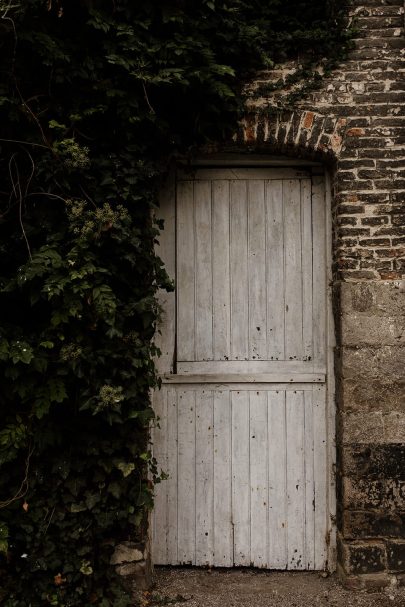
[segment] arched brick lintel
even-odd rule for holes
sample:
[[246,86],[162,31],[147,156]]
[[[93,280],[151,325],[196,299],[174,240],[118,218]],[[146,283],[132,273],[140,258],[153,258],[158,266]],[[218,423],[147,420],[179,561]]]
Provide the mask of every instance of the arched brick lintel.
[[346,118],[326,115],[304,109],[297,109],[272,112],[259,111],[248,113],[240,123],[239,131],[234,135],[234,143],[248,149],[300,158],[316,160],[332,165],[336,163],[342,148],[346,126]]

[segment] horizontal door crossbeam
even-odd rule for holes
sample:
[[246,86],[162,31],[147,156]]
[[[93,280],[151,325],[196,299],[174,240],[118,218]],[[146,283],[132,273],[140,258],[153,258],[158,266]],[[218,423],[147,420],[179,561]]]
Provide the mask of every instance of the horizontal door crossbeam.
[[189,171],[178,171],[177,176],[177,181],[220,180],[249,180],[266,179],[270,180],[283,179],[290,179],[311,178],[311,173],[307,170],[292,168],[284,168],[230,168],[212,169],[200,168]]
[[177,361],[176,372],[181,375],[185,374],[198,375],[212,374],[229,375],[236,375],[245,374],[249,375],[264,374],[294,374],[304,375],[309,374],[326,374],[326,368],[321,361],[281,360],[213,360],[211,361]]
[[187,384],[216,383],[274,383],[325,383],[327,375],[320,373],[264,373],[248,374],[244,373],[236,374],[221,374],[207,373],[205,374],[166,374],[161,376],[162,383],[169,384],[178,384],[183,383]]

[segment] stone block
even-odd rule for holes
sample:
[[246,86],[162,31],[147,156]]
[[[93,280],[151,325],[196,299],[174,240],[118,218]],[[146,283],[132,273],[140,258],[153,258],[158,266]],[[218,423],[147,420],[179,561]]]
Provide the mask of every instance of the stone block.
[[383,384],[389,382],[402,382],[405,390],[405,380],[404,376],[405,362],[405,347],[392,345],[380,346],[370,347],[364,346],[360,348],[356,347],[352,348],[342,348],[341,357],[341,371],[343,379],[363,379],[369,381],[381,381]]
[[347,573],[352,574],[363,574],[378,573],[386,570],[386,552],[384,543],[380,543],[345,543],[343,553],[344,563],[344,567]]
[[396,511],[405,511],[405,482],[394,478],[388,478],[373,479],[368,478],[364,479],[343,477],[343,485],[342,506],[350,510],[356,510],[363,509],[367,510]]
[[386,508],[405,511],[405,481],[394,478],[393,479],[385,479],[384,482],[385,500]]
[[146,590],[152,587],[153,579],[153,574],[150,560],[124,564],[117,567],[117,573],[125,578],[126,578],[126,586],[132,586],[132,590]]
[[347,477],[343,477],[343,502],[342,506],[350,510],[355,510],[363,508],[367,510],[370,509],[385,508],[385,487],[383,479],[355,479]]
[[405,481],[405,441],[402,443],[386,445],[377,444],[355,444],[342,446],[341,455],[341,466],[343,474],[352,478],[385,479],[396,479],[396,482]]
[[363,590],[374,591],[378,591],[392,584],[392,578],[389,574],[382,572],[355,575],[347,573],[342,565],[338,563],[337,570],[337,575],[344,588],[351,591],[359,591]]
[[399,443],[403,443],[405,436],[405,415],[404,411],[393,411],[389,412],[373,411],[349,412],[341,412],[339,416],[341,424],[341,436],[343,444],[362,443],[386,444]]
[[371,346],[394,346],[405,345],[405,316],[388,316],[361,314],[354,312],[344,313],[341,318],[341,334],[342,346],[354,346],[358,347],[362,345]]
[[373,443],[385,443],[383,416],[381,412],[365,412],[359,413],[343,412],[339,415],[342,434],[341,434],[343,444],[362,443],[366,444]]
[[343,522],[342,535],[348,539],[369,539],[386,538],[405,539],[405,512],[358,511],[346,511],[343,515]]
[[387,554],[387,563],[389,571],[400,572],[405,572],[405,541],[399,541],[388,541],[386,546]]
[[136,566],[137,568],[137,563],[126,563],[121,565],[117,566],[116,570],[119,575],[124,576],[131,576],[135,575],[137,571]]
[[[357,577],[357,583],[351,587],[353,590],[357,590],[376,591],[381,590],[391,585],[392,579],[388,574],[384,573],[376,573],[374,574],[364,574]],[[351,588],[347,580],[344,585],[347,589]]]
[[[403,410],[401,411],[393,411],[389,413],[383,415],[384,433],[384,437],[386,442],[393,443],[402,443],[405,437],[405,411]],[[404,408],[405,410],[405,403],[403,403]]]
[[376,316],[397,318],[395,317],[405,316],[405,297],[400,285],[397,281],[379,281],[377,282],[343,282],[339,284],[340,290],[341,311],[344,314],[350,315],[355,314],[366,314],[366,316]]
[[340,389],[340,399],[339,406],[344,411],[380,411],[384,413],[395,410],[405,412],[405,382],[401,381],[385,381],[377,377],[375,379],[364,377],[360,375],[356,378],[344,379],[340,380],[339,391]]
[[120,565],[124,563],[131,563],[144,560],[144,553],[143,546],[137,543],[131,542],[123,542],[118,544],[115,549],[110,561],[111,565]]

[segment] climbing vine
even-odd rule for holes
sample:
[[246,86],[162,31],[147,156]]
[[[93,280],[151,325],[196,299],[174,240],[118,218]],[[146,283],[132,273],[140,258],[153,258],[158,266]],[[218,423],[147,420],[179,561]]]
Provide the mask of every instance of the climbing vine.
[[0,603],[8,607],[67,606],[129,606],[131,598],[110,563],[114,545],[121,540],[139,540],[144,532],[147,513],[153,504],[153,484],[161,479],[150,453],[147,430],[153,417],[148,391],[157,385],[153,360],[158,353],[152,341],[159,313],[155,297],[158,288],[174,288],[152,248],[163,226],[153,220],[159,185],[169,165],[205,142],[226,140],[233,132],[244,105],[242,86],[256,71],[292,57],[305,66],[328,65],[342,55],[348,43],[344,12],[338,1],[258,0],[203,0],[193,3],[182,0],[0,0],[0,370],[2,381],[0,396]]

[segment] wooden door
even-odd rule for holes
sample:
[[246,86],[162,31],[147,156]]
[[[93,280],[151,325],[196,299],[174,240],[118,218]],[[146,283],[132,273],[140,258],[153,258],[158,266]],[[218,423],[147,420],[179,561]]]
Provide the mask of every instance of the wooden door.
[[166,223],[160,251],[176,284],[176,293],[161,296],[165,314],[160,341],[162,389],[154,394],[154,406],[161,423],[153,434],[154,454],[160,466],[170,477],[157,486],[153,524],[153,559],[156,564],[216,566],[253,566],[275,569],[324,569],[327,560],[328,512],[328,469],[326,387],[327,359],[327,304],[324,178],[308,171],[292,169],[199,169],[191,174],[179,175],[162,199],[162,213]]

